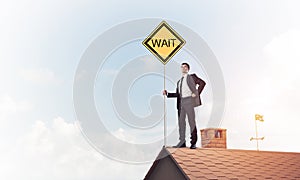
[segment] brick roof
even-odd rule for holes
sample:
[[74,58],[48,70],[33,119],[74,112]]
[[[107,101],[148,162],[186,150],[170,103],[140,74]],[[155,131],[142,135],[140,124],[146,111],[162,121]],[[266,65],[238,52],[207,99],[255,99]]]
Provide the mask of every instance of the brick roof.
[[191,179],[300,179],[300,153],[278,152],[265,151],[243,150],[224,149],[212,148],[199,148],[195,149],[183,148],[165,148],[175,161],[179,169],[180,169]]

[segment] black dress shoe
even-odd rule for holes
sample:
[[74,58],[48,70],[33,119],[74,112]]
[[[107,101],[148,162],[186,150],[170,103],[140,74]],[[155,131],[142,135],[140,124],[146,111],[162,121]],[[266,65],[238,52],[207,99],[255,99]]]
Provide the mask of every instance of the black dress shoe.
[[196,149],[196,145],[194,144],[190,146],[190,149]]
[[176,148],[181,148],[186,147],[186,143],[184,142],[180,142],[176,145],[171,147]]

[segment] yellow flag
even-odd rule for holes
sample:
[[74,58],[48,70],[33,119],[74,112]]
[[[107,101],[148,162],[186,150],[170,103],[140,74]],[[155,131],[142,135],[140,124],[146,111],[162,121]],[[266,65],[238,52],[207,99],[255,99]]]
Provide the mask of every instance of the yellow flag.
[[258,120],[262,122],[265,121],[263,119],[263,115],[255,114],[255,120]]

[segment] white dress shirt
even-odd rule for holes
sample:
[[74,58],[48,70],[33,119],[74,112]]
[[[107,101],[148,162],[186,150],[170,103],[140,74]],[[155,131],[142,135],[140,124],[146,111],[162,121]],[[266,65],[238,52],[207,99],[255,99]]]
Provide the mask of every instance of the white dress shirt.
[[[187,83],[187,75],[189,74],[185,74],[183,75],[184,79],[183,77],[182,88],[182,96],[183,98],[186,97],[192,96],[192,92],[189,87]],[[180,91],[180,83],[182,82],[179,82],[179,93]]]

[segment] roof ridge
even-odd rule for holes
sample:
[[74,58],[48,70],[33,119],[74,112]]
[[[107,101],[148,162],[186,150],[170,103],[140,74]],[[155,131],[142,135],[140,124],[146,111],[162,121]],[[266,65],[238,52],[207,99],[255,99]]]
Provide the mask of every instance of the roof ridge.
[[[233,149],[217,148],[197,148],[192,150],[206,150],[211,151],[209,150],[225,151],[235,151],[250,152],[254,152],[269,153],[281,153],[296,154],[300,154],[300,152],[293,152],[279,151],[275,151],[263,150],[259,150],[237,149]],[[166,147],[166,151],[168,149],[176,149],[178,148]],[[181,150],[186,149],[191,150],[188,148],[180,148]],[[167,152],[171,153],[170,151]]]

